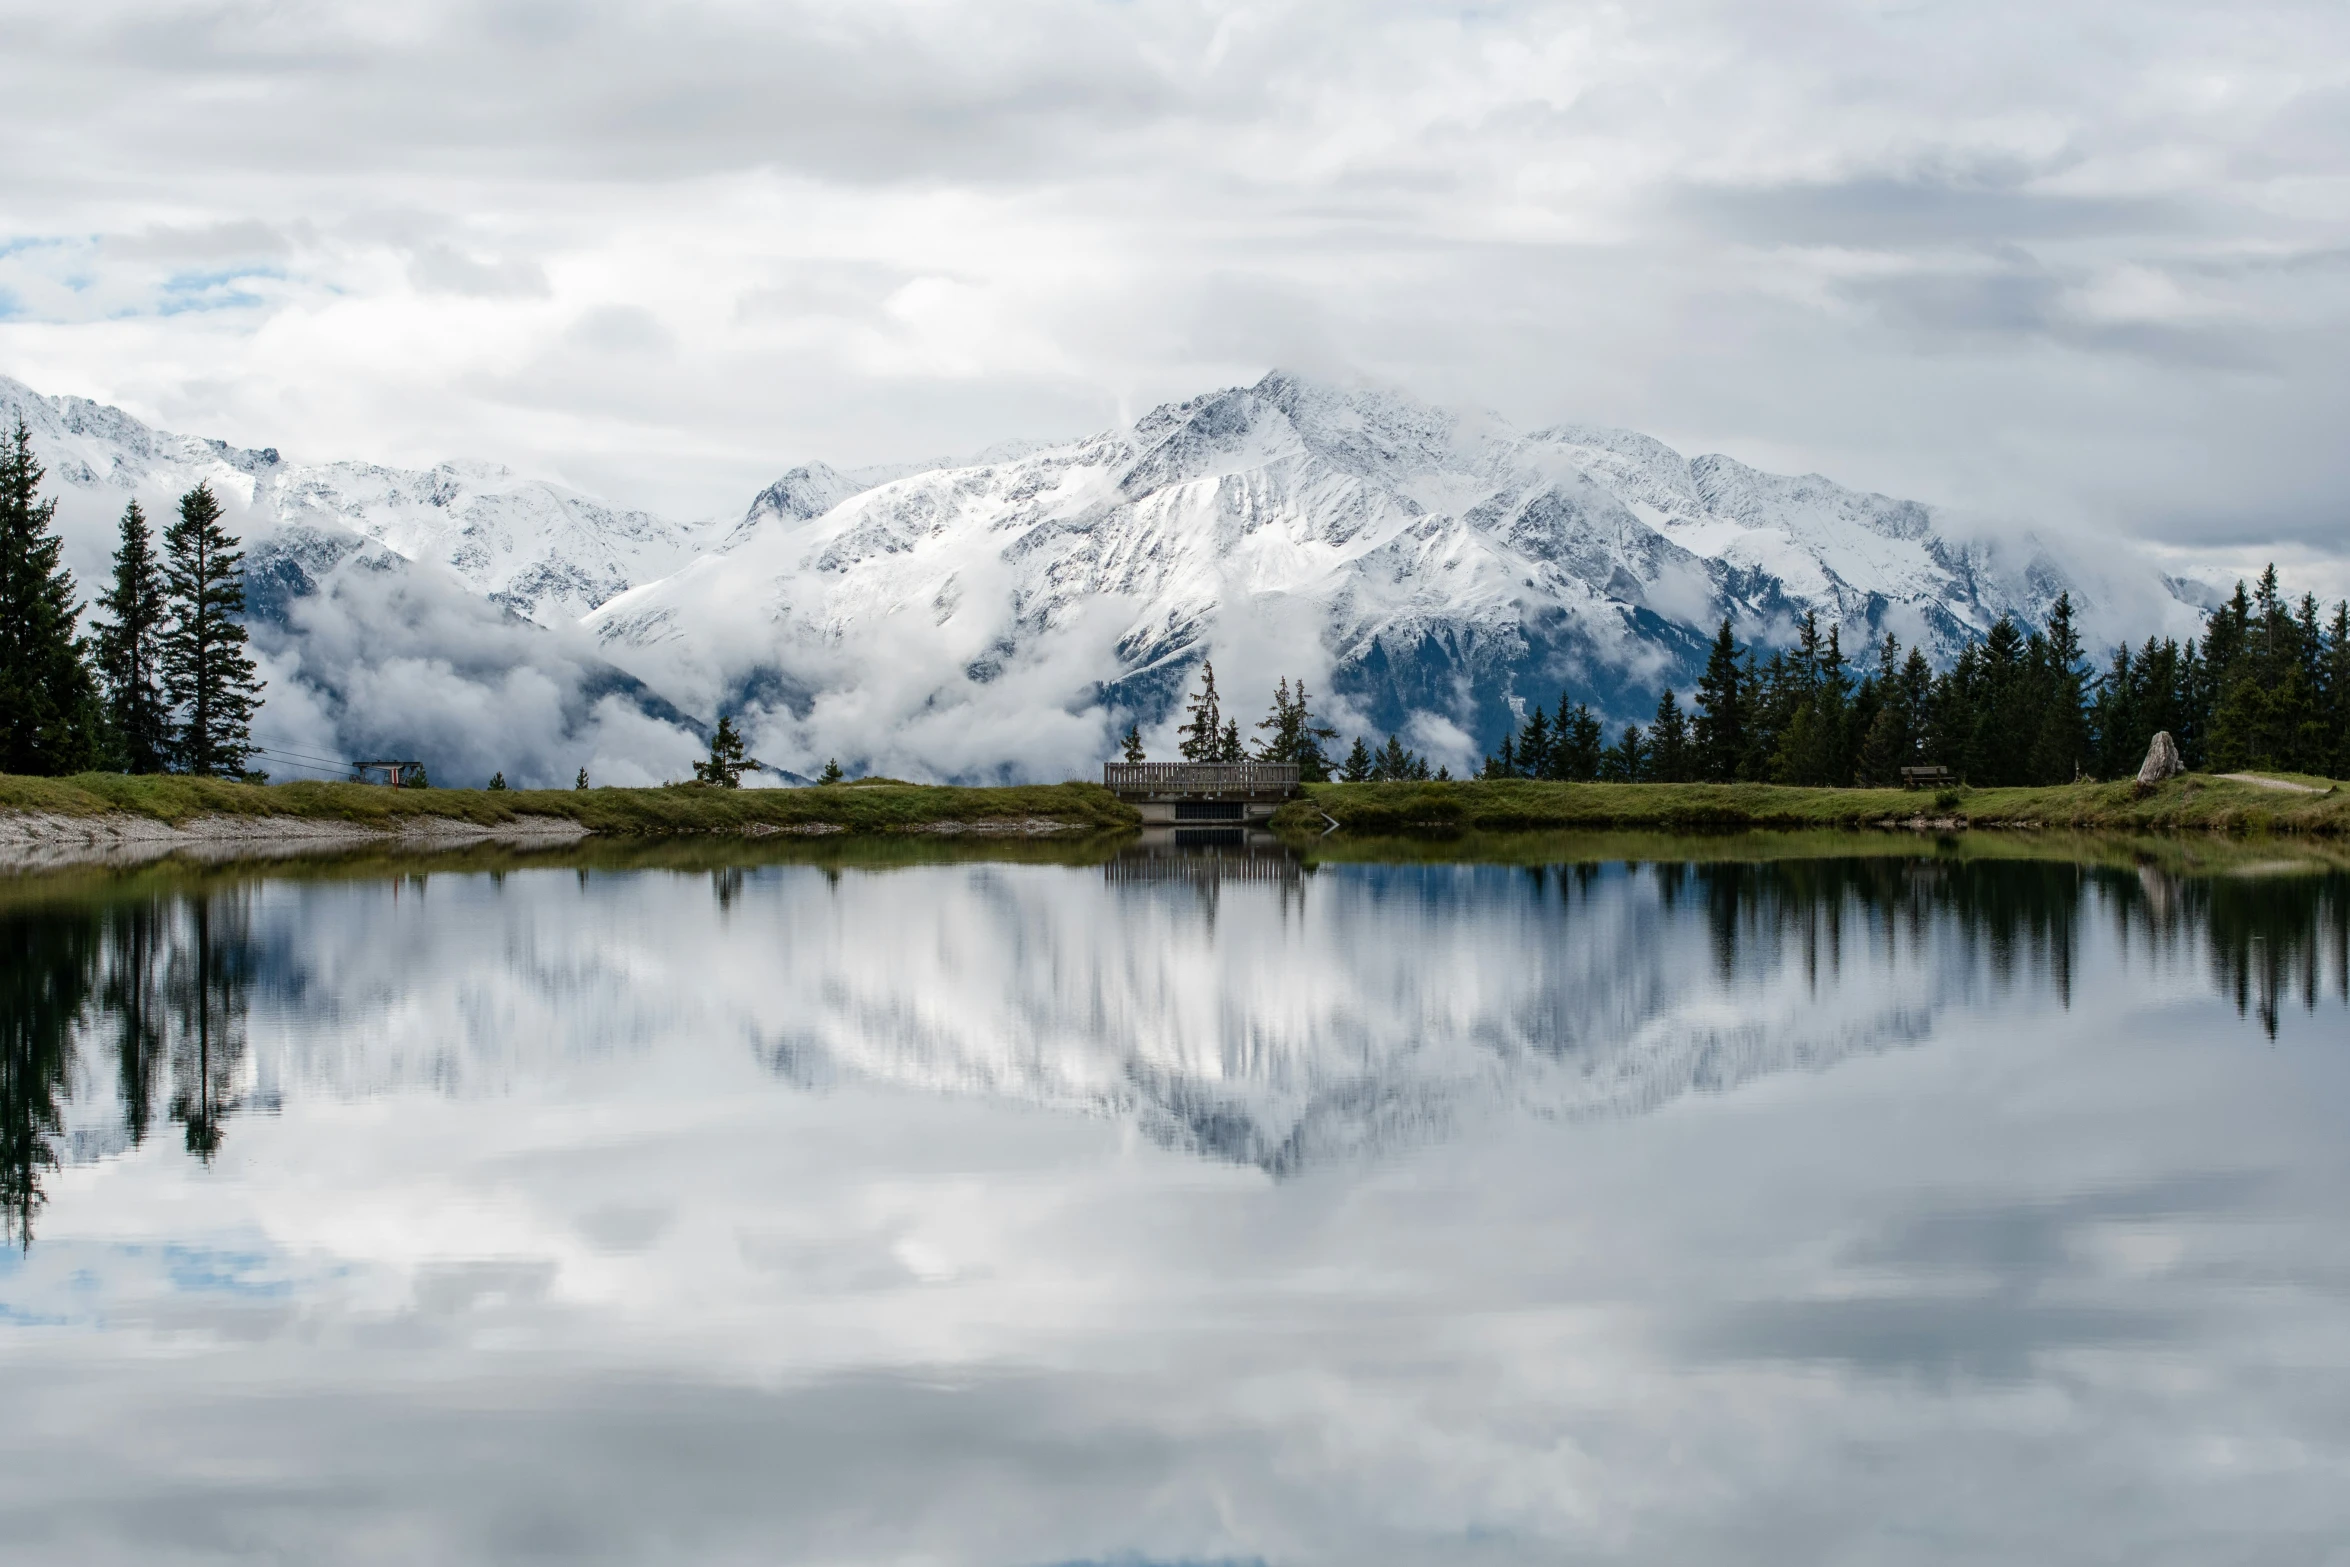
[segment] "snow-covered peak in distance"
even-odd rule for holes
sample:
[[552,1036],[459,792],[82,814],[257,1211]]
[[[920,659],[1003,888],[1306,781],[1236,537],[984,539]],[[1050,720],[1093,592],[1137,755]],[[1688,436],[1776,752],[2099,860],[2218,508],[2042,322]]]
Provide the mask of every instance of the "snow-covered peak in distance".
[[1253,714],[1281,674],[1306,676],[1345,731],[1399,732],[1459,765],[1491,745],[1520,708],[1568,689],[1612,721],[1645,720],[1664,687],[1689,688],[1712,628],[1727,615],[1749,640],[1783,641],[1806,609],[1841,628],[1850,651],[1888,629],[1944,659],[2006,614],[2037,623],[2059,592],[2071,590],[2093,637],[2191,627],[2194,616],[2151,567],[2118,551],[2093,568],[2032,537],[1978,538],[1936,508],[1706,456],[1691,459],[1636,433],[1571,425],[1523,433],[1494,415],[1438,409],[1386,388],[1335,386],[1278,370],[1259,381],[1155,408],[1129,427],[1009,457],[890,478],[805,516],[826,493],[802,484],[793,526],[739,529],[726,551],[605,605],[588,618],[612,658],[689,708],[742,707],[762,726],[762,755],[846,760],[946,777],[1051,776],[1091,765],[1114,730],[1136,721],[1162,750],[1193,667],[1213,655],[1231,708]]
[[640,511],[616,508],[546,481],[523,478],[494,463],[448,462],[423,471],[348,461],[308,464],[286,462],[275,448],[251,449],[155,430],[118,409],[74,397],[43,397],[17,382],[0,377],[0,422],[24,417],[61,502],[61,519],[75,551],[77,575],[94,582],[124,502],[136,497],[160,522],[177,496],[203,481],[262,526],[300,523],[346,529],[408,558],[445,566],[475,591],[543,626],[567,625],[626,588],[672,573],[719,540],[723,524],[670,522]]
[[1646,720],[1663,688],[1689,689],[1714,625],[1727,615],[1749,641],[1783,641],[1806,609],[1842,630],[1848,651],[1888,629],[1944,660],[2006,613],[2037,623],[2059,591],[2072,591],[2090,642],[2194,627],[2198,595],[2123,548],[2086,560],[2023,532],[1980,536],[1940,509],[1709,456],[1690,458],[1637,433],[1571,424],[1523,432],[1493,414],[1434,407],[1384,387],[1334,385],[1279,370],[1256,382],[1157,407],[1129,426],[1058,444],[1009,443],[962,462],[840,471],[810,462],[761,490],[738,521],[672,522],[481,463],[408,470],[355,462],[311,463],[154,430],[117,410],[0,381],[0,419],[21,411],[54,478],[73,567],[85,585],[101,582],[122,500],[137,494],[161,520],[180,491],[206,479],[258,527],[327,528],[372,541],[548,628],[581,621],[606,654],[690,715],[744,714],[759,754],[802,772],[824,760],[939,778],[1055,777],[1089,770],[1128,722],[1163,753],[1192,670],[1212,654],[1231,710],[1253,715],[1280,675],[1304,676],[1346,735],[1397,732],[1455,766],[1474,762],[1525,706],[1570,692],[1612,723]]

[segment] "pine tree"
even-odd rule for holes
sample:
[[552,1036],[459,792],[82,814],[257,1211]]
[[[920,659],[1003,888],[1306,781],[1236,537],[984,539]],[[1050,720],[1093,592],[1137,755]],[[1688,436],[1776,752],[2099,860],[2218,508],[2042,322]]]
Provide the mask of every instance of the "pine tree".
[[1650,732],[1649,777],[1658,782],[1678,783],[1692,780],[1692,758],[1688,723],[1674,693],[1669,687],[1660,698]]
[[2069,595],[2061,592],[2053,608],[2043,640],[2043,688],[2040,714],[2029,767],[2033,782],[2044,784],[2068,783],[2087,770],[2091,762],[2085,695],[2088,679]]
[[1336,738],[1337,731],[1314,717],[1310,710],[1310,696],[1301,677],[1293,695],[1289,680],[1284,676],[1277,687],[1271,713],[1255,727],[1272,732],[1256,749],[1256,761],[1298,765],[1302,782],[1323,782],[1328,780],[1328,764],[1322,742]]
[[61,542],[53,529],[55,502],[37,499],[44,471],[33,455],[29,431],[20,415],[0,455],[0,772],[51,775],[80,771],[97,763],[100,714],[96,689],[76,639],[77,607],[72,576],[60,563]]
[[1707,781],[1726,782],[1737,780],[1747,748],[1745,704],[1737,647],[1729,619],[1723,619],[1695,695],[1696,716],[1692,729],[1697,776]]
[[1212,661],[1203,661],[1201,688],[1187,700],[1187,722],[1178,729],[1180,755],[1188,762],[1209,763],[1219,760],[1222,748],[1221,739],[1223,726]]
[[1591,781],[1598,778],[1604,744],[1603,727],[1585,704],[1577,704],[1570,719],[1567,713],[1565,699],[1562,694],[1557,746],[1558,762],[1551,776],[1577,781]]
[[1410,781],[1414,776],[1416,763],[1421,774],[1425,776],[1425,763],[1401,743],[1397,736],[1391,733],[1375,758],[1371,774],[1372,781]]
[[496,792],[505,792],[509,788],[501,769],[493,774],[492,778],[485,787],[487,791]]
[[2332,747],[2325,760],[2325,771],[2334,778],[2350,778],[2350,600],[2338,601],[2327,635],[2325,724],[2333,737]]
[[709,759],[693,764],[697,782],[710,787],[738,790],[742,772],[764,766],[757,759],[747,756],[744,741],[728,715],[722,715],[711,737]]
[[1638,725],[1627,725],[1618,745],[1607,748],[1602,754],[1598,775],[1602,781],[1628,783],[1645,781],[1647,769],[1647,749],[1643,734]]
[[179,519],[165,534],[164,583],[172,619],[161,640],[161,662],[166,692],[178,715],[171,749],[181,770],[204,776],[236,776],[244,771],[250,751],[250,720],[260,701],[254,662],[247,653],[241,552],[222,523],[220,506],[206,483],[182,496]]
[[1516,762],[1522,775],[1530,780],[1555,776],[1556,751],[1548,719],[1542,707],[1538,703],[1527,718],[1517,737]]
[[574,784],[575,791],[583,792],[588,790],[590,786],[588,771],[584,766],[578,770]]
[[845,774],[838,764],[836,758],[829,758],[816,781],[819,786],[837,785],[843,781]]
[[1218,743],[1214,761],[1228,764],[1246,761],[1246,751],[1240,735],[1237,719],[1227,719]]
[[95,642],[97,668],[104,690],[108,734],[115,764],[131,774],[158,774],[168,767],[171,749],[171,716],[161,677],[161,640],[167,620],[163,585],[144,512],[134,499],[122,515],[112,585],[95,606],[111,619],[97,628]]
[[1123,761],[1130,764],[1141,763],[1147,760],[1144,744],[1140,735],[1138,723],[1129,727],[1121,742]]
[[1373,776],[1376,764],[1372,754],[1364,739],[1358,734],[1341,767],[1340,782],[1359,783],[1370,781]]

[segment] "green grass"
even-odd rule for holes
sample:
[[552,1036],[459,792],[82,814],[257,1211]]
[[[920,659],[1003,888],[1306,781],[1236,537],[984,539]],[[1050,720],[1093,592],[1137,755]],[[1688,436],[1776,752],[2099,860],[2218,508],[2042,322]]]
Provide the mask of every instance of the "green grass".
[[[2129,783],[1944,791],[1807,789],[1766,785],[1648,785],[1487,782],[1309,786],[1274,817],[1274,828],[1298,839],[1317,837],[1335,820],[1346,837],[1476,833],[1805,831],[1937,824],[1963,828],[2019,828],[2133,834],[2221,833],[2350,836],[2350,787],[2319,779],[2299,779],[2328,793],[2285,792],[2207,775],[2187,775],[2142,795]],[[572,791],[393,790],[377,786],[312,782],[259,786],[205,779],[88,774],[60,780],[0,776],[0,809],[87,817],[119,812],[177,824],[208,816],[336,821],[389,830],[431,819],[491,826],[534,818],[563,818],[607,837],[653,838],[820,826],[861,834],[915,834],[940,825],[1049,819],[1080,833],[1120,832],[1137,824],[1136,813],[1098,785],[1080,782],[994,788],[937,787],[885,782],[788,790],[612,789]]]
[[406,790],[347,783],[301,782],[263,786],[188,777],[87,774],[57,780],[0,775],[0,811],[44,812],[81,817],[123,813],[175,824],[212,816],[345,822],[388,830],[433,819],[491,826],[535,817],[572,820],[601,835],[662,836],[824,825],[862,834],[916,831],[941,825],[1049,819],[1086,833],[1133,826],[1138,817],[1104,788],[1091,783],[975,788],[882,784],[772,790],[679,788],[504,791],[440,789]]
[[1667,832],[1881,828],[1927,820],[1972,828],[2013,827],[2137,833],[2201,832],[2350,834],[2350,787],[2319,779],[2293,779],[2330,792],[2319,794],[2287,792],[2205,775],[2186,775],[2141,795],[2132,783],[2087,783],[2056,787],[1933,791],[1802,788],[1757,784],[1591,784],[1518,781],[1311,785],[1273,817],[1276,831],[1311,836],[1335,821],[1346,834],[1643,829]]
[[2053,862],[2127,870],[2148,866],[2182,876],[2317,873],[2350,869],[2350,840],[2316,836],[2278,838],[2207,833],[2140,834],[2070,829],[1925,832],[1820,828],[1680,832],[1628,829],[1562,830],[1367,836],[1339,833],[1295,844],[1309,865],[1431,863],[1483,863],[1526,866],[1589,863],[1759,863],[1817,859],[1879,858]]

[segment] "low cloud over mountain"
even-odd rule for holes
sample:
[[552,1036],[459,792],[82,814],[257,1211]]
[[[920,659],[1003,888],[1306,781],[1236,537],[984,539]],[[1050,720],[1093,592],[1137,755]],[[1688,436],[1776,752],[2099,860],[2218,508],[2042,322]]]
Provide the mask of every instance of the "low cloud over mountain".
[[478,465],[409,471],[346,463],[314,465],[154,431],[115,410],[0,383],[0,417],[20,410],[35,430],[83,584],[101,581],[114,518],[134,494],[160,519],[180,490],[206,479],[239,509],[253,544],[254,609],[273,681],[263,740],[285,749],[415,753],[453,782],[500,767],[519,782],[565,783],[577,765],[612,783],[678,775],[717,713],[740,714],[762,758],[804,772],[828,758],[903,775],[974,779],[1056,777],[1089,770],[1129,721],[1163,751],[1199,660],[1215,657],[1230,708],[1253,713],[1279,675],[1304,676],[1344,731],[1400,734],[1459,767],[1494,743],[1518,707],[1570,693],[1615,723],[1644,719],[1664,688],[1688,689],[1712,628],[1728,616],[1748,640],[1783,641],[1807,609],[1842,629],[1848,653],[1888,630],[1943,659],[2005,614],[2034,622],[2070,590],[2093,641],[2191,626],[2195,593],[2126,551],[2088,560],[2023,531],[1987,532],[1928,506],[1679,452],[1632,432],[1569,425],[1529,432],[1393,392],[1281,373],[1156,409],[1127,426],[1060,446],[1003,448],[968,463],[837,472],[817,464],[787,472],[736,517],[672,522]]

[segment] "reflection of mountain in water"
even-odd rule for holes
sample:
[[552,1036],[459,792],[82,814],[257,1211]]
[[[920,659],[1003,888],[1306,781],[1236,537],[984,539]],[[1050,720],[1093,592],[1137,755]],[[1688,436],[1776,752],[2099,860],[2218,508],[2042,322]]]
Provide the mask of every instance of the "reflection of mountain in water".
[[2194,880],[2038,863],[1928,858],[1544,867],[1443,864],[1320,867],[1248,843],[1207,852],[1139,852],[1096,871],[981,863],[840,876],[801,869],[432,878],[336,885],[265,881],[165,895],[0,912],[0,1194],[10,1234],[29,1236],[50,1169],[142,1144],[160,1118],[179,1123],[189,1153],[211,1158],[241,1110],[293,1093],[347,1096],[413,1088],[480,1097],[646,1054],[747,1041],[774,1072],[803,1085],[860,1080],[1128,1118],[1168,1144],[1282,1173],[1351,1151],[1427,1139],[1502,1107],[1560,1116],[1618,1113],[1925,1039],[1946,1009],[2018,992],[2070,1006],[2077,987],[2201,961],[2220,992],[2273,1036],[2287,1007],[2350,999],[2350,877],[2294,875]]
[[2265,935],[2218,920],[2211,888],[2156,906],[2141,881],[2059,864],[1886,859],[1512,869],[1471,865],[1346,866],[1303,875],[1276,856],[1231,851],[1124,857],[1105,872],[1106,903],[1016,878],[916,906],[847,900],[825,943],[783,960],[822,1001],[765,1040],[775,1070],[798,1082],[875,1081],[1132,1118],[1165,1142],[1280,1172],[1357,1149],[1438,1136],[1465,1117],[1509,1105],[1552,1116],[1642,1112],[1682,1095],[1922,1040],[1948,1005],[2029,986],[2069,1006],[2086,916],[2110,909],[2126,936],[2170,950],[2198,926],[2233,944],[2214,966],[2233,973],[2249,952],[2270,966],[2265,995],[2295,974],[2314,1005],[2319,933],[2343,922],[2340,880],[2267,880],[2228,907],[2274,928]]

